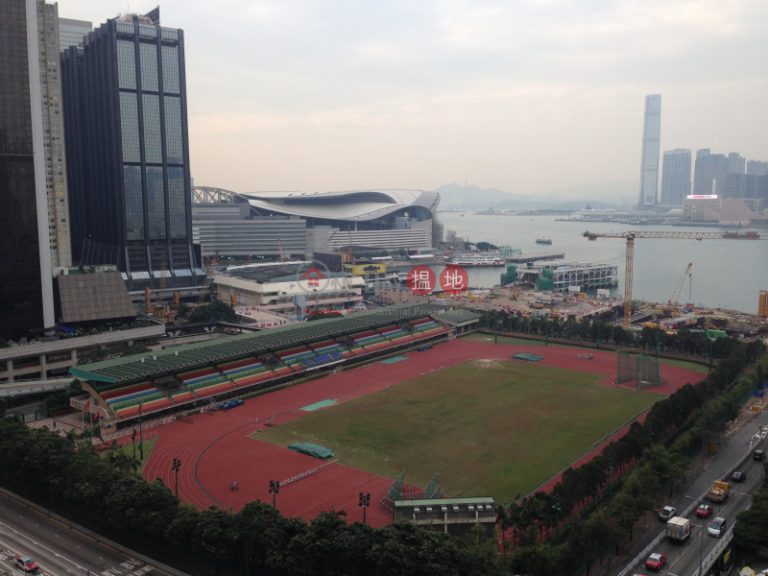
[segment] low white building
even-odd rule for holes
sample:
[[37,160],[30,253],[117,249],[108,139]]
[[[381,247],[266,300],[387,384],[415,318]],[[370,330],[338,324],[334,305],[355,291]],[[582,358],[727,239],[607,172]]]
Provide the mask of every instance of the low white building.
[[272,264],[250,265],[230,268],[225,272],[214,277],[214,286],[221,300],[231,302],[241,306],[249,306],[280,313],[301,319],[310,311],[337,311],[343,313],[352,310],[360,310],[363,306],[362,292],[365,282],[361,276],[348,276],[344,273],[330,272],[320,263],[308,261],[297,261]]

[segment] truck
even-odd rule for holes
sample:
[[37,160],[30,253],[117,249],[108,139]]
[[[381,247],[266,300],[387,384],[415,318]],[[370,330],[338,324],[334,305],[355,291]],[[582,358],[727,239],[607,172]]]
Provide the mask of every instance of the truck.
[[691,530],[691,524],[689,519],[678,516],[675,516],[668,520],[666,526],[666,534],[667,538],[674,542],[684,542],[690,536]]
[[725,501],[728,496],[730,488],[730,485],[726,482],[719,480],[715,480],[709,492],[708,496],[710,501],[719,503]]

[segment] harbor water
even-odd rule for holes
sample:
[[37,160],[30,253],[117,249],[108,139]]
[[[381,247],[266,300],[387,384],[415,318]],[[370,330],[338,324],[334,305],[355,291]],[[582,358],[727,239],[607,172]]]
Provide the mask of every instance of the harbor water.
[[[688,263],[693,263],[691,283],[686,276],[680,300],[710,307],[728,308],[751,313],[757,312],[759,290],[768,290],[768,240],[715,240],[639,239],[635,241],[633,294],[635,299],[667,303],[682,280]],[[622,295],[625,269],[625,241],[621,239],[600,238],[592,242],[582,236],[586,230],[601,233],[637,230],[685,231],[689,232],[722,231],[718,228],[671,226],[632,226],[610,223],[559,221],[553,216],[480,215],[471,213],[438,213],[445,231],[454,230],[460,238],[474,242],[486,241],[499,246],[506,245],[527,252],[565,253],[565,261],[616,264],[619,271],[619,284],[615,292]],[[503,268],[467,268],[472,287],[488,287],[498,284]],[[536,238],[552,238],[552,246],[536,244]]]

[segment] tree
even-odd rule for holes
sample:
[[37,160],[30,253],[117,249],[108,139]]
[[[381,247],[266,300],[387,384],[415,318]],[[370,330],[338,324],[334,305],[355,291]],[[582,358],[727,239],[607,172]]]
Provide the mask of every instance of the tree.
[[209,304],[201,306],[195,309],[189,314],[188,319],[189,323],[208,322],[216,322],[220,321],[229,322],[238,322],[238,316],[230,306],[223,302],[219,301],[214,301]]

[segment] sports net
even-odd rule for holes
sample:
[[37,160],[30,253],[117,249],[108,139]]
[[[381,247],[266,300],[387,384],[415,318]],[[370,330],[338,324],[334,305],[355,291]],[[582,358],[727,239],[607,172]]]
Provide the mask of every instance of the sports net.
[[432,499],[439,498],[442,494],[439,481],[439,475],[435,474],[424,489],[424,497],[428,499]]
[[621,384],[628,382],[637,383],[637,366],[636,355],[629,352],[625,352],[619,351],[617,354],[617,370],[616,383]]
[[659,385],[663,382],[660,374],[659,361],[657,357],[640,354],[635,354],[628,352],[618,352],[617,357],[617,369],[616,384],[631,383],[638,389]]
[[637,358],[637,388],[643,388],[658,385],[662,383],[659,366],[659,361],[657,357],[653,356],[639,355]]
[[403,492],[403,488],[405,471],[403,471],[393,483],[390,488],[388,494],[388,500],[393,501],[401,499]]

